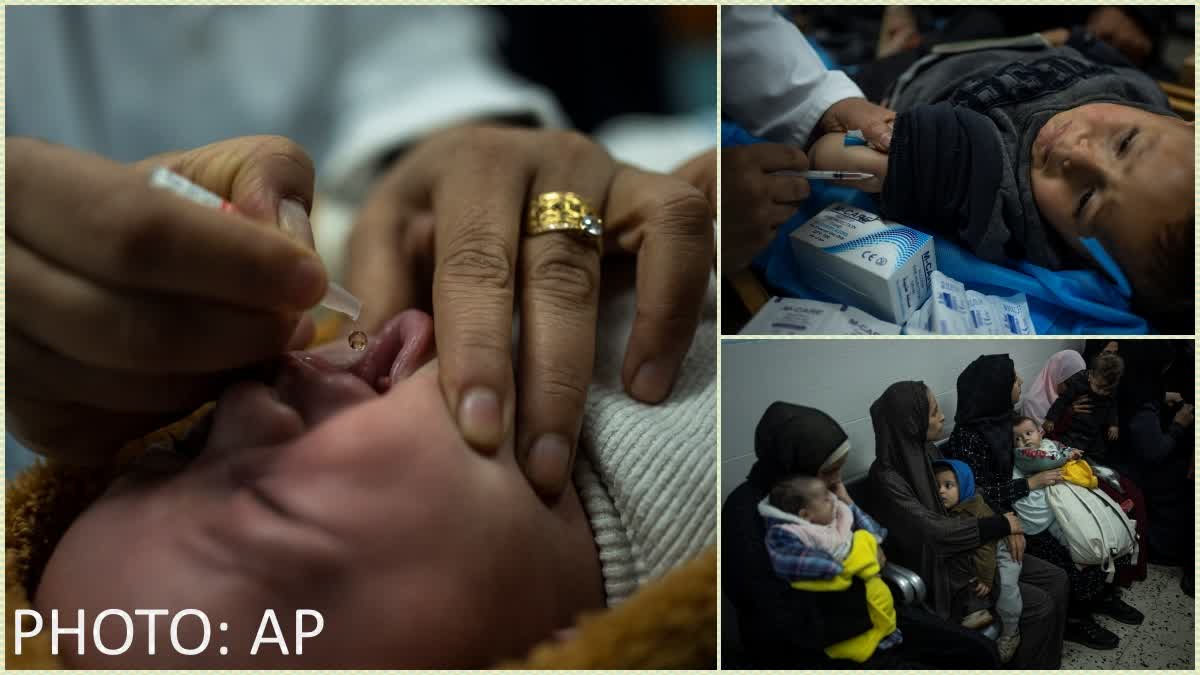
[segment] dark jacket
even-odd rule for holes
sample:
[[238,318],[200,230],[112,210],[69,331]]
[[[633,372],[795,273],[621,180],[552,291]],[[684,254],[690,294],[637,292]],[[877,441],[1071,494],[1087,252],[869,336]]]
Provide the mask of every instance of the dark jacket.
[[[1054,423],[1053,438],[1062,444],[1087,451],[1092,459],[1105,461],[1105,435],[1108,427],[1117,427],[1119,423],[1117,403],[1115,393],[1103,396],[1091,391],[1087,369],[1073,375],[1064,382],[1065,390],[1054,402],[1048,410],[1045,419]],[[1088,397],[1093,412],[1086,414],[1071,412],[1071,406],[1075,400],[1084,395]]]
[[[996,569],[996,545],[993,541],[981,545],[972,552],[970,556],[963,556],[963,562],[951,561],[952,575],[957,568],[970,567],[971,577],[990,586],[993,585]],[[950,508],[951,515],[977,519],[989,518],[995,515],[980,495],[976,494]]]
[[1048,48],[1035,37],[1019,49],[988,49],[952,55],[931,55],[922,59],[902,76],[889,102],[897,112],[881,206],[883,216],[959,240],[979,257],[994,262],[1020,258],[1051,269],[1085,267],[1040,215],[1031,188],[1032,145],[1039,131],[1054,114],[1089,103],[1109,102],[1171,115],[1167,98],[1153,80],[1129,66],[1117,51],[1076,31],[1069,47]]

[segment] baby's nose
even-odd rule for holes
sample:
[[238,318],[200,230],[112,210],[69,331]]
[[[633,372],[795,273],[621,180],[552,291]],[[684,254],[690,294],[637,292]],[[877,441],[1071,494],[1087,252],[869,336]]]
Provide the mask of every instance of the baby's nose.
[[1078,138],[1063,144],[1062,159],[1064,171],[1071,168],[1089,170],[1095,170],[1099,168],[1094,146],[1085,136],[1081,135]]

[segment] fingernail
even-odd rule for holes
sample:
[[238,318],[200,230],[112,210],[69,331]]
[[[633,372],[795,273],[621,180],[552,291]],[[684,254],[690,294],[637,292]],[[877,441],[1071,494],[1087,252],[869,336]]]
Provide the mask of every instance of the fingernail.
[[326,282],[324,266],[318,257],[310,254],[302,257],[297,263],[293,273],[292,292],[291,300],[299,308],[308,309],[317,304],[323,295]]
[[530,448],[526,464],[527,475],[532,483],[540,491],[555,497],[566,483],[571,455],[571,448],[569,442],[562,434],[548,433],[539,437]]
[[635,398],[643,402],[652,403],[657,403],[666,398],[672,385],[674,369],[661,359],[652,359],[643,363],[636,373],[631,386],[631,392]]
[[458,419],[460,430],[464,437],[473,447],[496,448],[501,443],[503,435],[502,406],[499,397],[493,390],[483,387],[477,387],[468,391],[462,398],[459,406]]
[[309,217],[303,205],[297,200],[290,198],[281,199],[278,209],[277,221],[283,230],[306,246],[315,249],[315,242]]

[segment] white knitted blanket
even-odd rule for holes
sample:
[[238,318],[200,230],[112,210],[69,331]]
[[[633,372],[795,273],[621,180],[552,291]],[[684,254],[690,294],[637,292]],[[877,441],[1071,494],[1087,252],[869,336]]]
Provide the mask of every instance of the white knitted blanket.
[[601,301],[595,373],[587,404],[579,455],[574,478],[598,546],[609,606],[632,594],[639,585],[687,561],[715,541],[717,504],[716,487],[716,352],[715,279],[710,281],[703,317],[672,393],[664,403],[654,406],[640,404],[625,393],[620,376],[627,339],[636,312],[631,269],[605,264],[604,275],[605,294]]

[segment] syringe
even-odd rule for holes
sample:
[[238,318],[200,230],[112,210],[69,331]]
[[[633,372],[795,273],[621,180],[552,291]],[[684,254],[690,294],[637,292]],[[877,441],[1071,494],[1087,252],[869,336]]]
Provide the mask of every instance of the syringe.
[[[164,167],[157,167],[151,172],[150,183],[152,187],[165,189],[196,203],[225,211],[238,212],[234,205],[215,194]],[[347,290],[333,282],[329,282],[326,293],[320,303],[323,307],[348,315],[352,321],[357,321],[362,307],[361,301]],[[286,213],[282,213],[281,217],[293,221],[288,224],[292,234],[311,244],[313,240],[311,229],[307,217],[291,217]]]
[[864,172],[844,171],[806,170],[807,171],[787,170],[770,171],[770,175],[789,176],[795,176],[807,179],[838,180],[865,180],[875,178],[874,174]]

